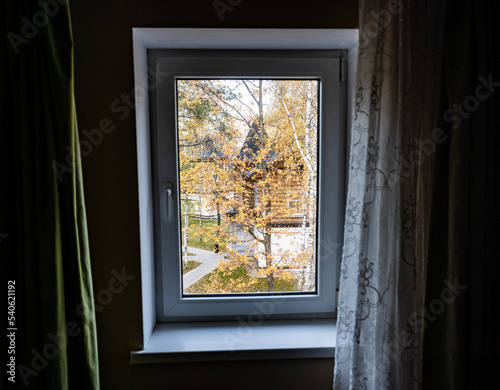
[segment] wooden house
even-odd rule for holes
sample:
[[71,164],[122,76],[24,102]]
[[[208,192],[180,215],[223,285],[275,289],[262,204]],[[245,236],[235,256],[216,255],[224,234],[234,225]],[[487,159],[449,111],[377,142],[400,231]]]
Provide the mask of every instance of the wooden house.
[[[285,249],[294,251],[299,249],[299,236],[303,234],[304,222],[307,228],[310,224],[306,217],[307,209],[305,205],[305,171],[303,165],[299,165],[292,178],[284,179],[285,164],[278,151],[273,150],[265,151],[264,142],[267,136],[265,129],[260,129],[255,122],[247,134],[238,156],[237,160],[232,167],[235,180],[244,183],[244,189],[233,194],[237,204],[244,204],[246,212],[252,212],[252,210],[263,210],[261,203],[265,196],[265,191],[272,191],[272,202],[269,200],[269,212],[272,217],[272,222],[268,225],[275,232],[287,230],[286,238],[283,234],[275,234],[272,240],[273,254]],[[236,209],[226,215],[229,220],[229,235],[235,242],[230,243],[229,247],[241,254],[245,253],[249,256],[253,256],[255,251],[249,243],[254,241],[252,235],[245,230],[249,227],[237,222],[236,217],[241,210]],[[263,177],[266,173],[275,173],[270,179],[272,184],[265,189]]]

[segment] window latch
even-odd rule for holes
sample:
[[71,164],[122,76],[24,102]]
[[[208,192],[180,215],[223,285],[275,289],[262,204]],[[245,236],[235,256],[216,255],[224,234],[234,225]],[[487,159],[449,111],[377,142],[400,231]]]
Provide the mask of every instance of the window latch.
[[164,216],[166,222],[170,222],[171,211],[170,211],[172,196],[172,187],[173,189],[172,183],[165,183],[163,186],[163,193],[165,201],[164,203],[165,207],[165,211]]

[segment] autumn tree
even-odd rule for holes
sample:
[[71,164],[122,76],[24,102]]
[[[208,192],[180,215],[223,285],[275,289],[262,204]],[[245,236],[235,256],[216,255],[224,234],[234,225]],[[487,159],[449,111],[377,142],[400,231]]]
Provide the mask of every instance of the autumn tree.
[[[317,109],[317,83],[312,82],[297,84],[299,83],[287,82],[276,85],[276,95],[281,103],[292,130],[296,147],[300,153],[302,160],[306,168],[306,180],[303,191],[303,204],[302,215],[303,213],[302,232],[303,236],[302,245],[303,249],[314,247],[316,212],[316,201],[317,191],[316,187],[317,179],[317,126],[318,122]],[[304,269],[304,281],[306,290],[310,290],[313,286],[315,279],[315,267],[314,256],[311,256]]]
[[[197,230],[200,240],[205,236],[205,241],[214,235],[205,233],[201,221],[201,210],[210,203],[210,197],[214,195],[218,199],[222,196],[216,184],[219,178],[224,178],[217,169],[217,165],[212,163],[217,154],[217,150],[225,149],[231,140],[231,120],[218,104],[219,99],[225,99],[228,92],[227,88],[220,88],[211,94],[203,93],[209,84],[206,80],[191,80],[178,83],[178,136],[181,201],[183,212],[183,234],[184,260],[187,260],[187,244],[190,231],[189,224],[189,214],[195,214],[196,208],[199,214],[199,226]],[[218,228],[216,233],[220,235],[221,222],[220,213],[220,207],[218,207]],[[219,204],[219,199],[215,202]]]
[[[239,236],[233,235],[226,251],[228,259],[219,264],[219,271],[229,273],[243,267],[266,280],[266,292],[276,292],[276,280],[294,281],[297,275],[292,275],[291,270],[308,270],[299,275],[299,289],[314,290],[314,234],[315,230],[317,106],[313,81],[283,80],[190,80],[183,83],[179,91],[179,153],[182,194],[187,203],[191,194],[198,193],[202,196],[205,207],[217,211],[219,229],[204,229],[206,238],[221,241],[220,216],[224,216],[226,223],[244,234]],[[231,291],[250,291],[257,278],[236,278],[231,283]],[[298,215],[303,234],[297,234],[297,228],[290,229],[290,221],[297,220]],[[215,276],[211,292],[221,292]],[[246,250],[236,250],[242,243]],[[301,245],[295,245],[301,235]],[[288,246],[279,242],[288,242]]]

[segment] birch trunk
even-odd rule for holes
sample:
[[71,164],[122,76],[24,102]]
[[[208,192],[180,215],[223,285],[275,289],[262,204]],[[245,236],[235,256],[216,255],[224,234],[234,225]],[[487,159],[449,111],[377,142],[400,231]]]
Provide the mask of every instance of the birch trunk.
[[184,254],[184,258],[183,256],[184,262],[184,267],[187,267],[188,259],[188,238],[189,218],[188,214],[189,210],[189,205],[188,200],[185,200],[185,205],[184,226],[183,238]]
[[[316,162],[317,136],[315,130],[317,126],[314,127],[312,122],[314,117],[311,105],[313,82],[307,84],[306,102],[305,133],[305,151],[306,157],[309,162],[307,176],[306,197],[307,205],[305,218],[306,222],[303,226],[304,228],[304,249],[308,249],[313,248],[314,244],[313,239],[315,220],[316,188]],[[303,289],[307,291],[314,289],[315,285],[315,260],[316,256],[312,255],[308,260],[306,264]],[[310,225],[307,227],[307,222]]]

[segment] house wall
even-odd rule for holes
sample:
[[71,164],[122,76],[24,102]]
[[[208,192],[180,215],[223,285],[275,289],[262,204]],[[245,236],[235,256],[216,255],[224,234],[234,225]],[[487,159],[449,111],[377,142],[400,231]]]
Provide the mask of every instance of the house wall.
[[[303,223],[304,187],[304,178],[299,176],[294,178],[286,178],[280,177],[276,179],[271,179],[271,188],[267,190],[267,199],[272,198],[270,210],[273,214],[272,223],[276,225],[291,226],[301,225]],[[265,191],[263,185],[259,185],[259,178],[254,183],[250,182],[248,192],[245,194],[241,191],[233,191],[234,204],[231,206],[237,209],[241,204],[246,204],[250,207],[256,207],[259,214],[264,212],[263,200]],[[315,210],[315,202],[311,200],[312,210]],[[294,201],[297,207],[291,206]],[[312,184],[316,186],[316,180]],[[247,200],[242,199],[245,196]]]
[[112,276],[111,271],[125,269],[127,275],[135,276],[122,291],[105,302],[98,302],[97,318],[101,384],[102,390],[161,389],[308,389],[330,389],[333,376],[333,359],[324,359],[146,365],[129,365],[129,350],[140,349],[142,340],[141,317],[139,238],[135,129],[135,120],[131,93],[133,86],[132,27],[218,27],[333,28],[357,28],[357,1],[319,0],[307,2],[244,0],[230,12],[226,12],[221,22],[211,0],[75,0],[70,3],[72,16],[75,50],[75,89],[79,128],[82,139],[106,117],[114,124],[114,130],[103,135],[102,139],[93,138],[94,146],[90,153],[82,158],[95,293],[106,290]]

